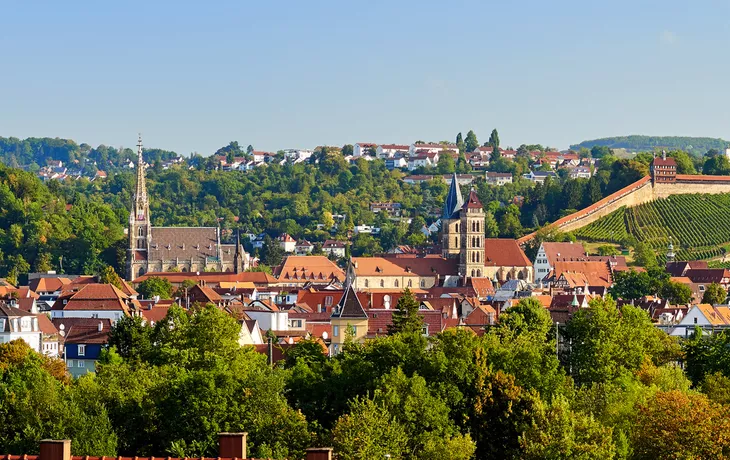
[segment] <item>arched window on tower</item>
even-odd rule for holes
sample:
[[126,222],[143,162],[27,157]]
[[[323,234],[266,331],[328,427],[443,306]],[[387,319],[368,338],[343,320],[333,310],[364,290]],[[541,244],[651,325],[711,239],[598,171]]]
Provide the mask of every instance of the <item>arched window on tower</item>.
[[141,226],[138,230],[138,235],[139,237],[143,237],[144,235],[144,228],[142,227]]
[[458,232],[459,232],[459,223],[456,223],[455,226],[455,231]]
[[481,277],[481,270],[477,269],[477,277]]
[[471,271],[471,276],[472,278],[475,277],[475,271],[473,268]]
[[480,232],[480,223],[481,222],[477,221],[477,226],[476,224],[477,230],[475,231]]

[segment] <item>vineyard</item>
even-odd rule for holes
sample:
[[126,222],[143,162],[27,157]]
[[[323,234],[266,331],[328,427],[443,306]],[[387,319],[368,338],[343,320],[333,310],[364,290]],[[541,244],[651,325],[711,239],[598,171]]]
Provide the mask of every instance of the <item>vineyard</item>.
[[710,195],[675,195],[631,208],[622,208],[574,232],[577,238],[590,241],[620,243],[624,242],[628,236],[633,236],[639,241],[646,243],[656,251],[660,259],[664,258],[671,236],[674,246],[677,260],[710,259],[724,254],[723,245],[730,242],[730,194]]

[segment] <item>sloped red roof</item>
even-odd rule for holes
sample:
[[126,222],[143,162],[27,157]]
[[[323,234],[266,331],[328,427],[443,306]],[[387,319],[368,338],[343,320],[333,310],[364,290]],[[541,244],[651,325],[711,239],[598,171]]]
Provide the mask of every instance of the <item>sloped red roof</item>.
[[492,238],[486,238],[484,243],[485,251],[484,266],[505,266],[524,267],[531,266],[530,262],[516,240],[512,239]]

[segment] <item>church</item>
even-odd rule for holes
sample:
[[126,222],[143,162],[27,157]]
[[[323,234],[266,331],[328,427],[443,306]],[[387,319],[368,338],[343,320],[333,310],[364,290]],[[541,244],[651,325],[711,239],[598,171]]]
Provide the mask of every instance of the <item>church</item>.
[[188,272],[225,272],[240,273],[250,268],[251,258],[240,243],[240,235],[235,244],[222,244],[220,227],[152,227],[145,175],[145,165],[142,154],[142,142],[140,137],[138,143],[137,175],[135,192],[129,219],[128,232],[127,270],[126,279],[130,281],[149,272],[169,272],[173,271]]

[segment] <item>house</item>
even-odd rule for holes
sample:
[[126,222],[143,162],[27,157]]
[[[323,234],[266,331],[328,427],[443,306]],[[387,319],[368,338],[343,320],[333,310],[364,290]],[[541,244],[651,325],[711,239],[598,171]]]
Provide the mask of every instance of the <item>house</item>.
[[42,336],[37,315],[27,312],[15,307],[12,307],[5,303],[0,303],[0,343],[6,343],[18,339],[22,339],[36,352],[42,352]]
[[348,276],[347,278],[344,292],[330,316],[330,320],[332,327],[332,334],[330,350],[330,354],[338,354],[351,332],[351,339],[357,342],[363,342],[368,332],[368,315],[365,311],[359,299],[351,282],[352,276]]
[[295,254],[300,256],[304,256],[310,254],[314,249],[314,245],[310,242],[306,240],[302,240],[296,243],[295,250]]
[[689,279],[692,283],[697,284],[697,290],[700,295],[704,295],[707,285],[714,283],[719,284],[727,291],[730,287],[730,270],[721,268],[708,268],[704,269],[698,268],[690,268],[684,272],[683,276]]
[[318,284],[327,284],[333,281],[344,281],[345,277],[345,273],[334,263],[324,256],[287,256],[279,266],[275,267],[273,271],[279,284],[283,286],[302,286],[309,283]]
[[529,283],[533,282],[534,278],[534,271],[532,265],[519,245],[516,240],[503,238],[484,238],[484,266],[483,277],[497,280],[501,283],[511,280],[523,280]]
[[407,168],[408,162],[405,157],[401,156],[393,156],[395,157],[385,159],[385,163],[386,169],[390,170]]
[[694,269],[709,269],[708,261],[697,261],[671,261],[666,263],[666,270],[671,276],[676,277],[684,277],[687,270]]
[[667,158],[666,152],[662,152],[662,158],[654,158],[650,166],[650,172],[654,183],[673,183],[676,181],[677,169],[676,161],[672,158]]
[[558,261],[546,280],[550,285],[553,290],[568,293],[579,293],[604,295],[613,283],[613,278],[609,263],[605,262],[581,261]]
[[226,303],[222,297],[212,288],[205,285],[195,285],[188,289],[185,298],[181,300],[184,306],[188,307],[196,303],[201,304],[212,304],[219,308],[223,308]]
[[100,284],[94,283],[83,285],[79,290],[62,293],[54,304],[51,310],[51,318],[90,318],[108,319],[114,323],[124,316],[130,316],[131,299],[118,288],[110,284]]
[[384,212],[390,216],[398,217],[401,213],[401,203],[385,202],[374,202],[370,204],[370,211],[374,213]]
[[446,151],[458,152],[459,150],[457,145],[452,143],[437,144],[435,143],[414,143],[409,146],[409,156],[413,156],[417,155],[419,151],[423,152],[439,154]]
[[107,345],[112,323],[108,318],[80,318],[55,318],[53,322],[63,339],[64,357],[68,371],[75,378],[90,372],[95,372],[96,362],[99,358],[102,350]]
[[439,152],[433,152],[417,150],[415,154],[408,159],[408,169],[413,170],[424,167],[432,167],[437,165],[439,160]]
[[537,254],[533,263],[536,280],[541,280],[547,277],[549,273],[553,270],[555,263],[560,260],[583,260],[586,256],[585,248],[580,243],[566,242],[543,242],[538,249]]
[[241,327],[238,342],[241,346],[249,345],[257,345],[264,344],[263,336],[257,320],[249,319],[238,320]]
[[345,257],[346,253],[346,243],[341,241],[334,240],[328,239],[323,243],[322,249],[324,253],[333,255],[336,257],[341,258]]
[[357,143],[353,145],[353,156],[355,157],[368,156],[372,153],[376,153],[378,145],[374,143]]
[[576,166],[569,169],[569,176],[571,179],[575,179],[579,178],[588,179],[592,176],[590,167],[580,166]]
[[486,172],[485,177],[486,183],[490,185],[497,186],[502,186],[506,184],[510,184],[514,181],[511,173]]
[[417,288],[426,289],[446,283],[450,280],[454,283],[458,283],[458,259],[445,259],[439,255],[390,254],[385,257],[352,257],[352,265],[354,276],[353,285],[357,290],[370,289],[390,289]]
[[287,233],[282,233],[277,239],[281,248],[287,253],[294,253],[296,249],[296,240]]
[[376,153],[377,158],[383,159],[387,159],[395,157],[397,155],[401,155],[401,157],[408,156],[410,148],[408,145],[394,144],[383,144],[377,146]]
[[378,227],[374,227],[367,225],[358,225],[354,227],[354,233],[357,234],[363,233],[366,234],[379,234],[380,232],[380,228]]
[[536,183],[543,183],[549,178],[553,180],[556,180],[558,176],[554,171],[530,171],[529,173],[523,174],[524,178]]
[[730,306],[715,306],[703,303],[691,307],[683,318],[679,322],[675,328],[668,333],[673,336],[687,337],[694,332],[695,327],[701,327],[704,333],[713,333],[714,330],[721,330],[730,326]]
[[60,357],[60,351],[61,337],[57,328],[53,324],[48,315],[44,314],[37,314],[39,328],[42,334],[41,341],[41,347],[40,352],[45,355],[54,358]]

